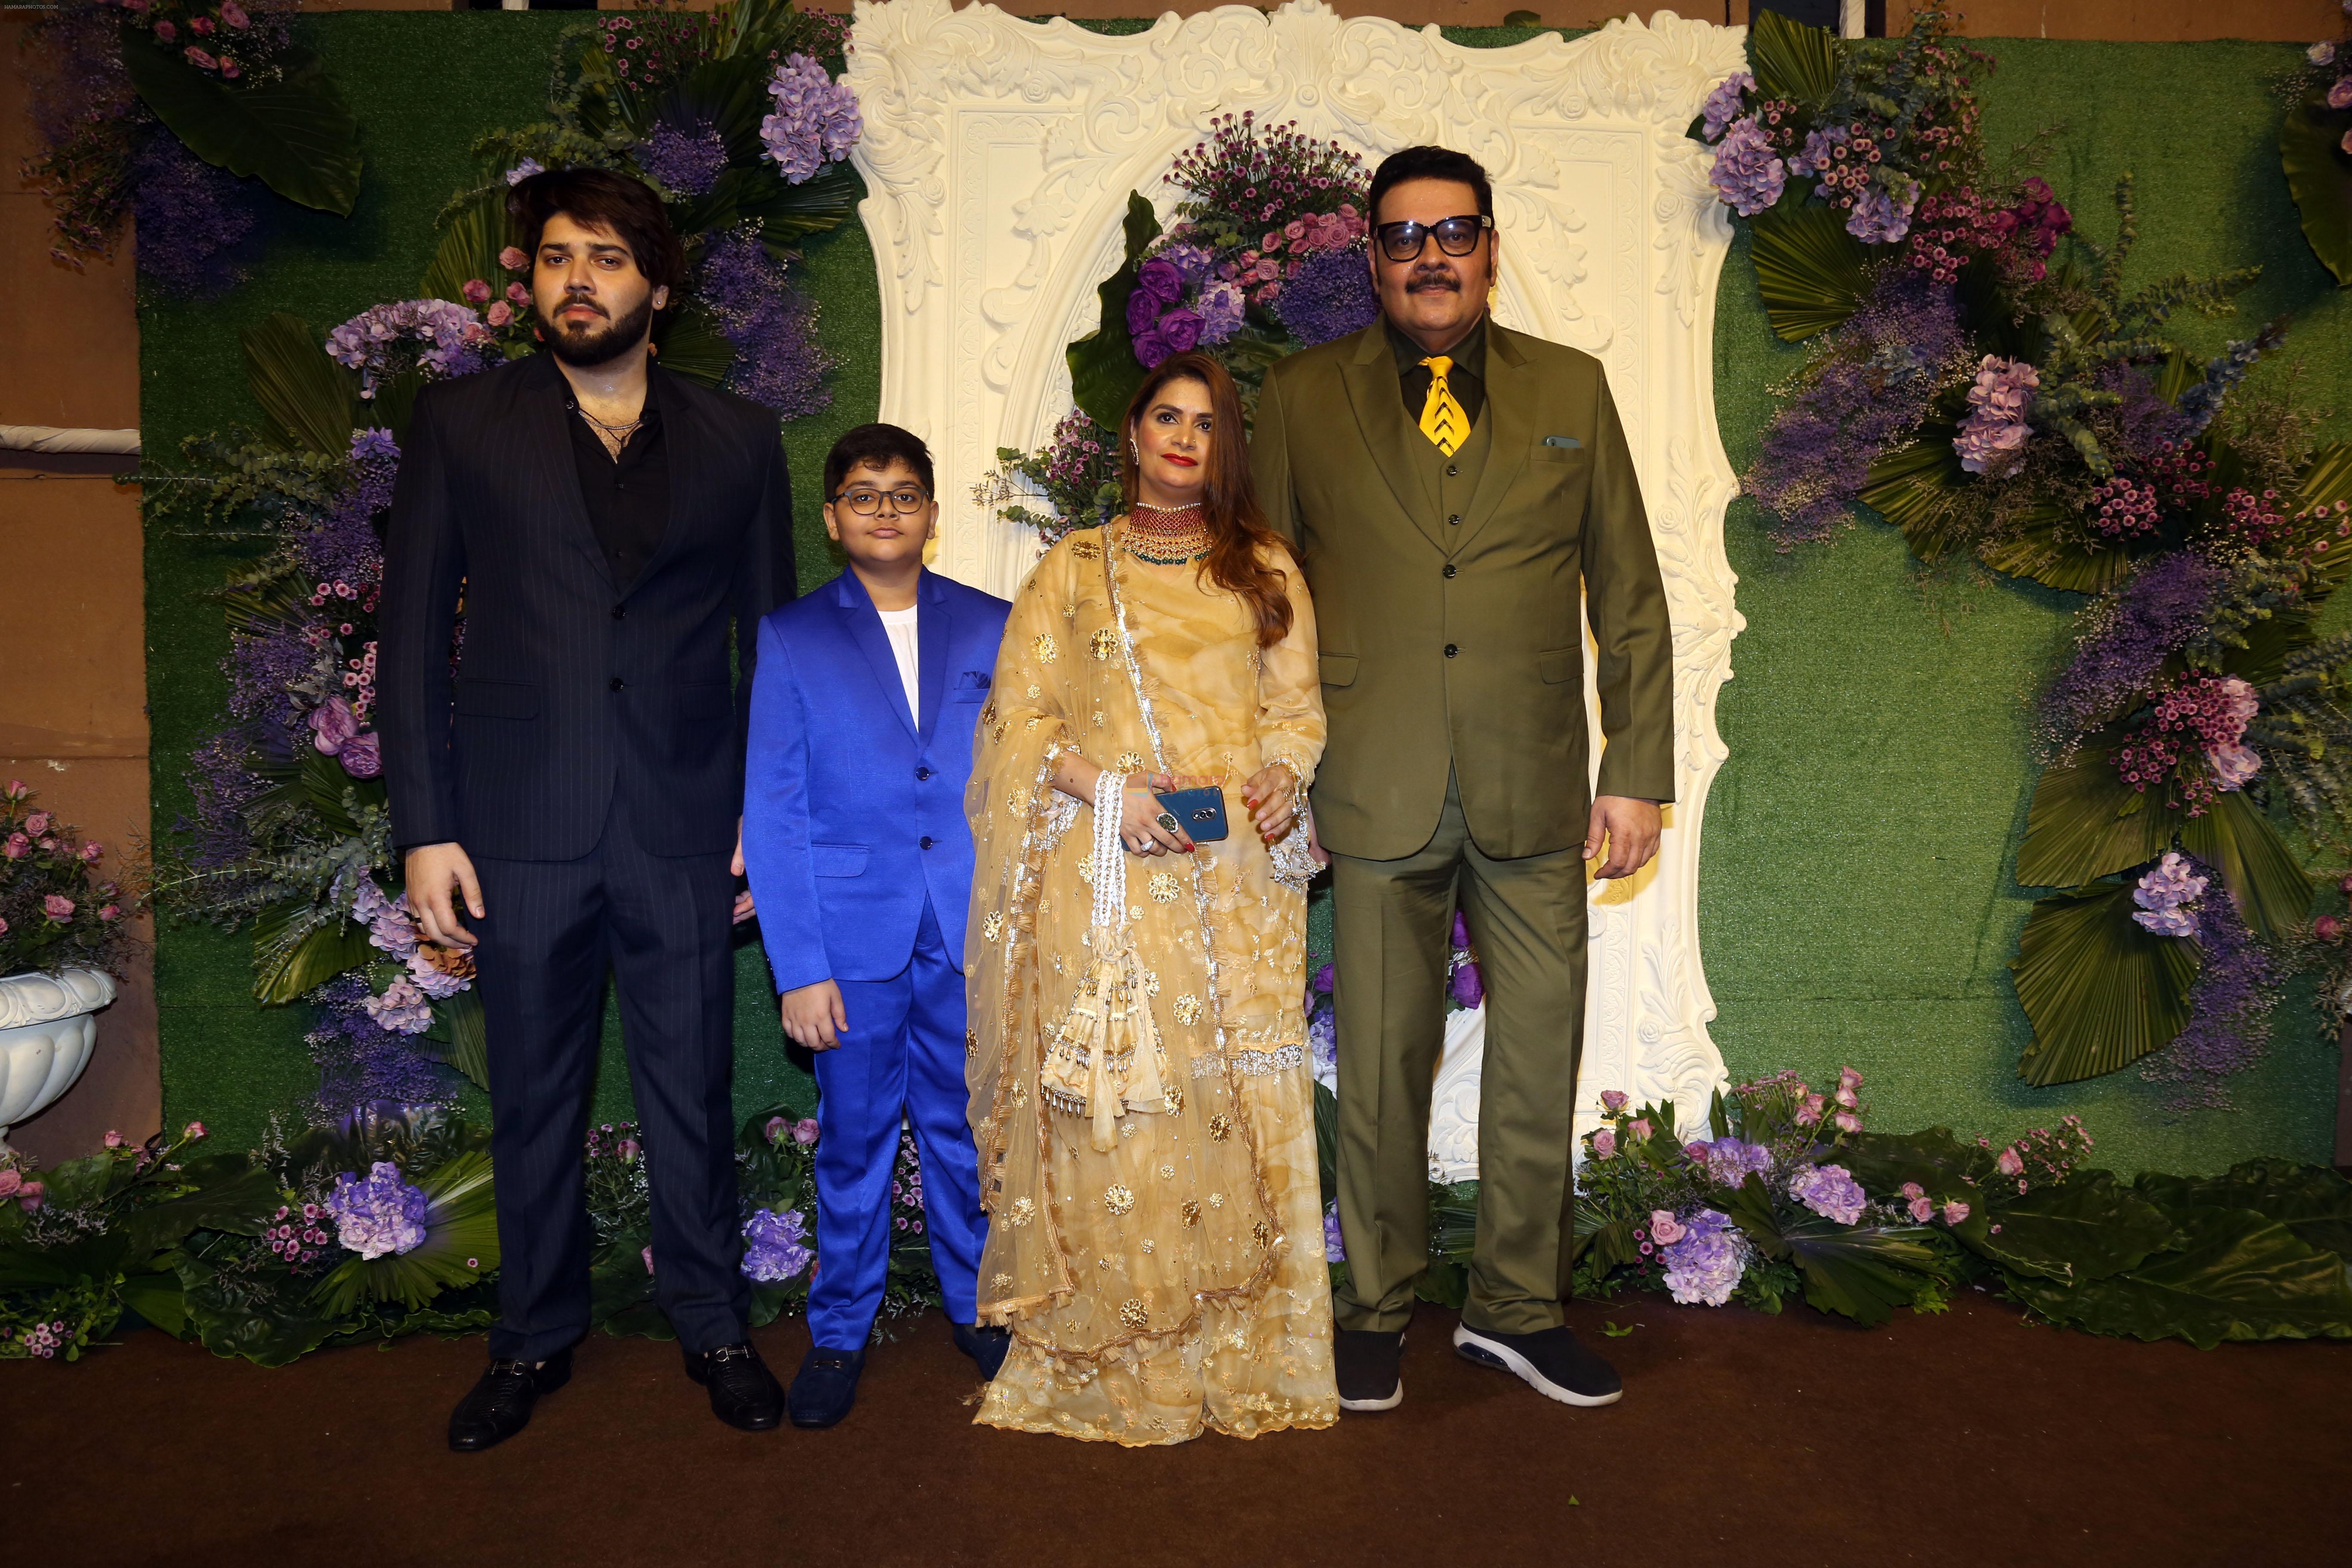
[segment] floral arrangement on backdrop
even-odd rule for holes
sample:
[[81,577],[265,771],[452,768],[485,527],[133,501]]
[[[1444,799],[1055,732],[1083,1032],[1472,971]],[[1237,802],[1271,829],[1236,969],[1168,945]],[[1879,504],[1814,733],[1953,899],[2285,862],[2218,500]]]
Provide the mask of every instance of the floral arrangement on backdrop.
[[0,789],[0,977],[80,965],[107,971],[120,978],[131,940],[124,922],[135,901],[115,880],[102,879],[99,867],[106,853],[100,843],[81,840],[75,830],[36,804],[34,793],[19,779]]
[[294,41],[289,0],[70,0],[37,18],[26,34],[38,151],[24,162],[23,174],[53,206],[54,257],[72,266],[110,255],[128,214],[156,241],[139,251],[139,274],[166,293],[196,299],[216,294],[238,282],[270,220],[274,197],[349,216],[362,175],[355,123],[315,55]]
[[743,0],[720,12],[617,14],[568,34],[551,122],[485,141],[485,178],[452,200],[419,298],[372,305],[325,332],[282,313],[245,332],[246,357],[265,426],[189,441],[186,471],[154,479],[157,514],[262,546],[258,559],[223,592],[232,630],[226,723],[197,751],[188,779],[195,808],[165,853],[157,891],[167,910],[254,931],[257,998],[311,1008],[310,1047],[322,1075],[316,1113],[331,1122],[382,1106],[446,1103],[457,1074],[485,1082],[480,1008],[466,956],[425,942],[402,904],[375,727],[375,616],[383,566],[381,533],[415,397],[426,384],[474,373],[534,351],[527,257],[506,242],[502,201],[509,184],[541,168],[583,162],[643,174],[665,193],[690,258],[688,300],[656,340],[666,367],[751,397],[793,419],[824,408],[830,359],[815,339],[815,308],[789,280],[789,241],[839,223],[855,186],[844,161],[858,128],[848,92],[805,49],[838,50],[843,25],[771,0]]
[[1098,526],[1113,516],[1119,498],[1115,430],[1143,374],[1175,353],[1199,350],[1213,355],[1235,378],[1250,412],[1267,367],[1291,352],[1347,335],[1370,324],[1379,313],[1368,264],[1367,174],[1360,159],[1337,143],[1302,137],[1293,124],[1262,126],[1247,112],[1213,118],[1206,139],[1175,158],[1167,179],[1181,195],[1164,230],[1150,200],[1131,192],[1125,224],[1126,255],[1122,266],[1100,287],[1101,327],[1068,349],[1076,407],[1035,453],[999,449],[999,468],[977,487],[977,498],[1006,520],[1035,530],[1048,544],[1075,528]]
[[[110,1133],[101,1152],[39,1172],[15,1153],[0,1153],[0,1359],[77,1360],[118,1330],[126,1313],[225,1355],[278,1366],[325,1345],[485,1330],[495,1319],[498,1242],[487,1132],[436,1107],[377,1105],[242,1153],[202,1154],[203,1123],[138,1146]],[[780,1107],[748,1120],[736,1146],[743,1273],[750,1283],[754,1327],[803,1309],[814,1268],[816,1122]],[[586,1134],[587,1203],[593,1240],[592,1321],[610,1333],[672,1337],[653,1299],[659,1258],[652,1251],[645,1154],[632,1124],[593,1126]],[[885,1321],[937,1305],[913,1140],[904,1135],[894,1182]]]
[[2315,891],[2291,838],[2338,858],[2351,852],[2352,637],[2318,634],[2317,613],[2352,568],[2352,447],[2313,447],[2310,423],[2281,397],[2251,395],[2244,379],[2284,336],[2274,322],[2200,365],[2165,335],[2179,311],[2223,314],[2254,273],[2129,281],[2135,223],[2128,175],[2118,185],[2114,239],[2092,241],[2043,180],[1987,157],[1970,80],[1990,64],[1951,37],[1948,16],[1922,9],[1899,48],[1868,54],[1767,11],[1750,31],[1750,67],[1717,88],[1692,133],[1714,146],[1717,193],[1750,226],[1759,289],[1780,336],[1811,343],[1742,483],[1769,513],[1781,549],[1829,540],[1860,503],[1898,527],[1925,563],[1972,563],[2084,596],[2073,658],[2041,696],[2036,731],[2043,762],[2015,873],[2021,883],[2057,889],[2034,906],[2012,969],[2033,1034],[2019,1072],[2036,1086],[2071,1081],[2129,1067],[2177,1087],[2176,1106],[2226,1106],[2228,1079],[2261,1058],[2285,978],[2315,961],[2332,965],[2331,997],[2347,981],[2342,920],[2311,921]]
[[[2279,84],[2286,107],[2280,135],[2281,164],[2301,215],[2303,230],[2314,251],[2341,286],[2352,287],[2352,33],[2339,33],[2339,37],[2310,45],[2301,67],[2287,73]],[[2352,18],[2352,0],[2342,0],[2341,10]]]

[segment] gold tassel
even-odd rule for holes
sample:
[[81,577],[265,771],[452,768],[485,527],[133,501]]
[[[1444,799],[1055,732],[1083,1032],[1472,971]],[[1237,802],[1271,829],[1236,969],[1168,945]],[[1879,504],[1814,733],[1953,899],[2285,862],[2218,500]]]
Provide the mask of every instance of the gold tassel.
[[1142,986],[1139,961],[1129,942],[1116,956],[1096,958],[1076,992],[1039,1077],[1040,1092],[1059,1110],[1090,1119],[1092,1145],[1097,1152],[1109,1152],[1116,1145],[1118,1118],[1126,1113],[1160,1113],[1169,1108],[1169,1075],[1164,1048]]

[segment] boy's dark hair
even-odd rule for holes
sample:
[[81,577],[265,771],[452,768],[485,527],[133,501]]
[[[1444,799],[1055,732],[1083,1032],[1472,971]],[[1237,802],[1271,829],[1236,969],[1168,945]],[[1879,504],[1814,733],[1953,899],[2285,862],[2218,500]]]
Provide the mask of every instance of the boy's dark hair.
[[535,257],[546,223],[561,213],[579,223],[609,229],[627,246],[639,271],[656,288],[667,287],[671,290],[668,310],[678,306],[687,271],[686,254],[660,198],[642,182],[614,172],[588,166],[543,171],[518,182],[508,193],[506,205],[510,224],[526,256]]
[[1369,197],[1370,222],[1379,224],[1381,203],[1385,194],[1396,185],[1416,180],[1433,179],[1467,184],[1475,193],[1478,213],[1490,218],[1493,215],[1492,187],[1483,165],[1468,154],[1439,146],[1424,145],[1405,148],[1389,156],[1378,167],[1371,180]]
[[838,438],[828,452],[824,469],[824,500],[831,500],[850,471],[861,465],[885,470],[895,461],[906,464],[919,478],[926,491],[936,495],[932,458],[924,441],[904,428],[886,423],[873,423],[853,428]]

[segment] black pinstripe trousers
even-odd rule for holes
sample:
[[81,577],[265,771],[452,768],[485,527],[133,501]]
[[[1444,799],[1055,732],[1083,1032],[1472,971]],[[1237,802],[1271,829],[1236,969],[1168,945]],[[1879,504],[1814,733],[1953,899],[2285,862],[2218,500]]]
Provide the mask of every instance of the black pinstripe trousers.
[[667,857],[646,853],[616,798],[597,848],[574,861],[475,860],[486,909],[476,959],[485,1011],[500,1260],[501,1321],[489,1335],[492,1357],[540,1361],[581,1339],[589,1329],[591,1232],[584,1209],[583,1136],[598,1052],[604,977],[614,974],[648,1179],[656,1299],[688,1352],[701,1352],[745,1339],[748,1288],[740,1273],[731,1093],[733,971],[730,934],[733,888],[729,854]]

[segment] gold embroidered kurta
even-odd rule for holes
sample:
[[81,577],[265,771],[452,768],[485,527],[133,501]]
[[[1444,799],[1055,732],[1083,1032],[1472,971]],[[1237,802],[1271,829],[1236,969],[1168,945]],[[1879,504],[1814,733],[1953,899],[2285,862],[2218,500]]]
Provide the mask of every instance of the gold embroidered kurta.
[[[983,1424],[1137,1445],[1184,1441],[1207,1426],[1236,1435],[1329,1424],[1338,1415],[1305,1024],[1304,890],[1278,879],[1241,796],[1241,782],[1277,759],[1310,781],[1325,742],[1312,610],[1295,563],[1282,552],[1294,622],[1283,642],[1260,649],[1247,607],[1192,569],[1139,563],[1098,531],[1082,531],[1053,547],[1016,595],[978,737],[967,805],[977,856],[968,951],[971,1111],[991,1227],[978,1284],[980,1318],[1011,1327],[1013,1344],[976,1418]],[[1039,1075],[1068,1024],[1093,961],[1092,809],[1051,785],[1057,760],[1073,749],[1106,769],[1214,776],[1225,788],[1230,837],[1184,856],[1126,857],[1127,925],[1167,1066],[1162,1099],[1120,1108],[1102,1151],[1088,1116],[1040,1091]]]

